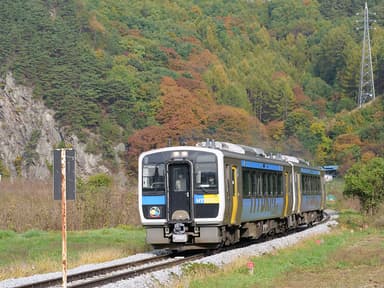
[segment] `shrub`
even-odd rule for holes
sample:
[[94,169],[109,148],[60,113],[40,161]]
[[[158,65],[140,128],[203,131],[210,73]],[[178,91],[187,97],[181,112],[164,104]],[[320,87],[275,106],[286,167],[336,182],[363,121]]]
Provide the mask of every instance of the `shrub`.
[[380,204],[384,201],[384,158],[375,157],[369,160],[365,163],[359,162],[355,164],[350,168],[345,176],[345,184],[344,193],[345,195],[359,198],[361,204],[363,209],[367,214],[372,215],[376,213]]

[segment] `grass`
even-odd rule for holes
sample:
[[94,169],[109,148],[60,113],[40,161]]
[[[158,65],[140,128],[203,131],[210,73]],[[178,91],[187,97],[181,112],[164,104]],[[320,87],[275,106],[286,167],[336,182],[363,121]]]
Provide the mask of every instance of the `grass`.
[[[61,271],[61,232],[50,232],[35,230],[31,230],[24,233],[17,233],[7,230],[0,230],[0,280],[17,277],[27,276],[32,274]],[[120,226],[116,228],[82,231],[68,232],[67,242],[68,250],[68,269],[84,264],[102,262],[124,257],[140,252],[146,251],[150,248],[145,245],[145,233],[144,229],[127,226]]]
[[[384,263],[384,231],[369,229],[356,232],[352,230],[342,229],[325,236],[309,239],[293,247],[281,250],[264,256],[240,259],[235,263],[226,266],[221,269],[210,267],[205,264],[186,269],[182,278],[177,280],[173,286],[180,287],[200,288],[205,287],[293,287],[361,287],[374,281],[384,284],[384,276],[382,270]],[[250,274],[246,264],[251,260],[254,264],[254,273]],[[363,276],[360,271],[368,271]],[[339,276],[344,282],[338,281]]]

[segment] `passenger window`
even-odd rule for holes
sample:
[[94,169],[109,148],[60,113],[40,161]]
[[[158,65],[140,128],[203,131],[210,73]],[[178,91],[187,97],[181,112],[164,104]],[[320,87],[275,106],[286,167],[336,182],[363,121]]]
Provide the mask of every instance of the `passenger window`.
[[250,171],[243,171],[243,195],[246,197],[250,197],[252,193],[252,189],[250,176]]
[[267,173],[263,172],[263,178],[262,176],[263,181],[262,179],[263,183],[263,188],[264,196],[268,197],[269,192],[268,189],[268,177]]
[[279,196],[283,195],[282,186],[282,174],[279,174],[277,177],[277,186],[278,194]]

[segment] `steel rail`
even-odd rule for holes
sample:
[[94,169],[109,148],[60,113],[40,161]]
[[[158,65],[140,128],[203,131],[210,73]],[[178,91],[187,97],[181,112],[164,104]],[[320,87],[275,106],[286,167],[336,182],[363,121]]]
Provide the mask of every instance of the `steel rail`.
[[94,279],[92,279],[68,285],[68,288],[83,288],[98,287],[105,284],[109,284],[115,282],[128,279],[151,272],[152,272],[168,268],[205,257],[205,254],[196,254],[198,255],[190,256],[185,258],[172,260],[173,261],[153,265],[132,270],[104,276]]
[[[87,278],[89,278],[105,274],[124,269],[135,267],[146,264],[152,262],[158,262],[167,259],[171,255],[168,254],[130,262],[119,264],[112,265],[107,267],[103,267],[81,272],[73,273],[69,274],[67,278],[68,282],[72,282]],[[15,286],[14,288],[34,288],[38,287],[40,288],[56,286],[62,284],[62,277],[56,277],[49,279]]]

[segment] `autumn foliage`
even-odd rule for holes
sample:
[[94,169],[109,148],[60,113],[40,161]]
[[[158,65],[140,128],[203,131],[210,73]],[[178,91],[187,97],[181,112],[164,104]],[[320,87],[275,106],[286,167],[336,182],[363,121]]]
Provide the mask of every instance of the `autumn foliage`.
[[[183,140],[183,144],[194,145],[196,142],[206,138],[211,138],[222,141],[235,142],[249,144],[251,139],[251,127],[253,120],[245,110],[225,105],[217,105],[203,90],[201,85],[196,85],[193,87],[199,89],[186,89],[182,84],[190,85],[190,82],[184,79],[183,81],[177,81],[169,77],[164,77],[161,83],[161,103],[159,111],[156,115],[156,119],[159,125],[147,127],[134,133],[128,140],[130,146],[128,153],[130,169],[136,169],[136,161],[137,157],[141,152],[155,148],[166,147],[169,143],[178,144]],[[190,91],[198,91],[198,93],[194,93]]]

